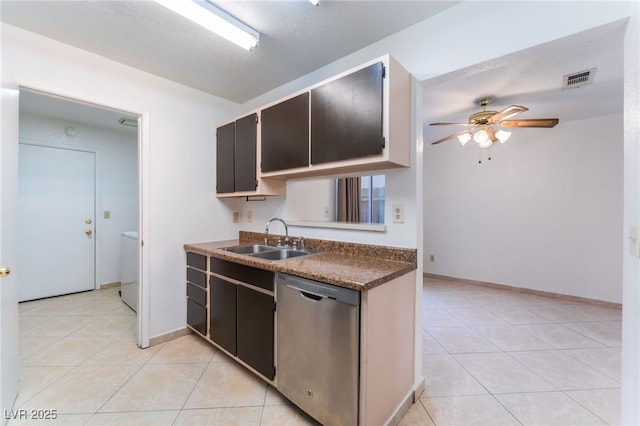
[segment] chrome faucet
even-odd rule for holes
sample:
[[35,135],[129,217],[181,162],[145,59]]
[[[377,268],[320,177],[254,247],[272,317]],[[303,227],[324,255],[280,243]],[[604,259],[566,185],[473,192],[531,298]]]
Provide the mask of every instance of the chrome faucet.
[[[269,220],[266,225],[265,230],[264,244],[268,246],[268,237],[270,224],[274,221],[279,221],[284,225],[285,231],[285,235],[284,246],[287,247],[289,246],[288,228],[287,225],[284,220],[280,218],[274,217]],[[279,239],[278,244],[278,246],[281,246],[281,242]]]

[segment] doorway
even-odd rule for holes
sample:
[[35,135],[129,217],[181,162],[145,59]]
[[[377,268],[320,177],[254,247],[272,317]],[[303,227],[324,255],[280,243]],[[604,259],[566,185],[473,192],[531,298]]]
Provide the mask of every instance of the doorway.
[[[58,226],[51,215],[59,208],[66,211],[65,215],[72,216],[82,215],[74,219],[82,229],[69,231],[80,235],[80,242],[86,243],[86,251],[79,256],[67,254],[73,249],[73,238],[60,236],[50,239],[67,253],[55,267],[73,276],[73,281],[83,282],[80,287],[60,287],[58,291],[31,295],[30,299],[66,294],[78,291],[97,290],[118,286],[121,281],[122,258],[121,251],[122,233],[139,232],[141,227],[140,202],[140,137],[137,126],[140,116],[92,103],[88,103],[29,89],[20,88],[19,118],[20,162],[25,146],[37,146],[36,150],[41,152],[40,164],[33,167],[40,169],[43,164],[69,172],[75,157],[93,156],[94,171],[85,171],[87,180],[92,174],[94,194],[91,206],[81,209],[68,208],[75,203],[78,193],[75,189],[66,194],[60,194],[40,208],[31,210],[32,216],[23,228],[29,228],[32,221],[39,220],[45,225],[37,232],[31,232],[31,238],[50,233],[50,228]],[[18,264],[26,265],[21,270],[18,286],[23,287],[22,282],[33,279],[29,265],[34,255],[28,249],[18,253]],[[138,309],[138,346],[145,347],[141,334],[142,309]],[[18,241],[28,240],[30,231],[19,228]],[[20,174],[18,186],[21,191],[25,182]],[[139,260],[137,270],[138,283],[141,284]],[[25,159],[31,152],[33,148],[26,148]],[[55,179],[45,179],[48,185]],[[29,300],[20,295],[19,300]],[[27,246],[38,244],[31,241]],[[47,283],[52,281],[47,274]]]

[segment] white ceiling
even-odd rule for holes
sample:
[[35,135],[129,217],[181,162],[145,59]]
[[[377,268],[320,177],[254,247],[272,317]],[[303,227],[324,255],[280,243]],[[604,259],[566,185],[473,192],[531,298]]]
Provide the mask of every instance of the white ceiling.
[[322,0],[317,7],[306,0],[280,0],[214,1],[217,5],[261,34],[259,47],[248,52],[151,1],[47,1],[1,0],[0,4],[2,21],[180,83],[239,103],[243,103],[442,11],[460,2],[452,1],[346,1]]
[[[625,28],[625,22],[615,22],[564,38],[540,45],[447,74],[422,81],[424,102],[423,100],[424,140],[428,143],[462,130],[460,126],[428,126],[434,122],[449,122],[466,123],[469,115],[482,110],[477,101],[481,98],[490,96],[495,98],[486,110],[499,111],[513,104],[526,106],[530,110],[520,114],[516,118],[560,118],[560,124],[567,121],[590,118],[623,110],[623,39]],[[563,76],[587,70],[597,68],[591,84],[578,88],[562,90]],[[553,132],[548,129],[515,129],[515,131]]]
[[[151,1],[24,1],[0,0],[0,16],[3,21],[235,102],[244,102],[314,70],[458,3],[451,1],[344,1],[322,0],[316,8],[306,0],[279,0],[217,1],[218,5],[261,33],[260,46],[248,52],[194,25]],[[425,143],[458,131],[460,127],[428,126],[430,122],[465,122],[470,114],[479,111],[478,99],[487,95],[495,98],[489,109],[498,111],[512,104],[524,105],[530,109],[517,118],[559,118],[560,122],[622,111],[623,46],[624,22],[618,22],[423,81],[424,99]],[[60,119],[65,114],[59,99],[44,99],[40,94],[21,97],[21,108],[40,114],[58,110]],[[578,89],[561,90],[562,76],[592,68],[597,68],[593,84]],[[85,122],[95,125],[97,109],[75,107],[72,117],[78,119],[85,113]],[[112,126],[119,114],[110,111],[108,126]],[[545,128],[530,131],[550,131]],[[486,40],[494,44],[500,40]]]

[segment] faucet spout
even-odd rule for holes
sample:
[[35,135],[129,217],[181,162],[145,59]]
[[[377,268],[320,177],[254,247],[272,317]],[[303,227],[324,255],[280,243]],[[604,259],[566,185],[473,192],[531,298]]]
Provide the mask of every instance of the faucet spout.
[[286,222],[282,219],[277,217],[272,217],[267,223],[265,227],[265,234],[264,241],[265,245],[268,245],[268,238],[270,226],[273,221],[278,221],[282,223],[285,229],[285,237],[284,244],[287,248],[289,244],[288,229]]

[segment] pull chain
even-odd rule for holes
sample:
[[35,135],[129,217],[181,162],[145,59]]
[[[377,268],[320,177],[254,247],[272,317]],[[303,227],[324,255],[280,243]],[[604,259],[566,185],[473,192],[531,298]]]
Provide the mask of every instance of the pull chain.
[[[482,164],[482,162],[481,158],[483,149],[481,148],[479,148],[479,158],[478,163],[481,164]],[[490,161],[492,159],[491,154],[491,147],[490,147],[486,149],[488,149],[488,158],[486,158]]]

